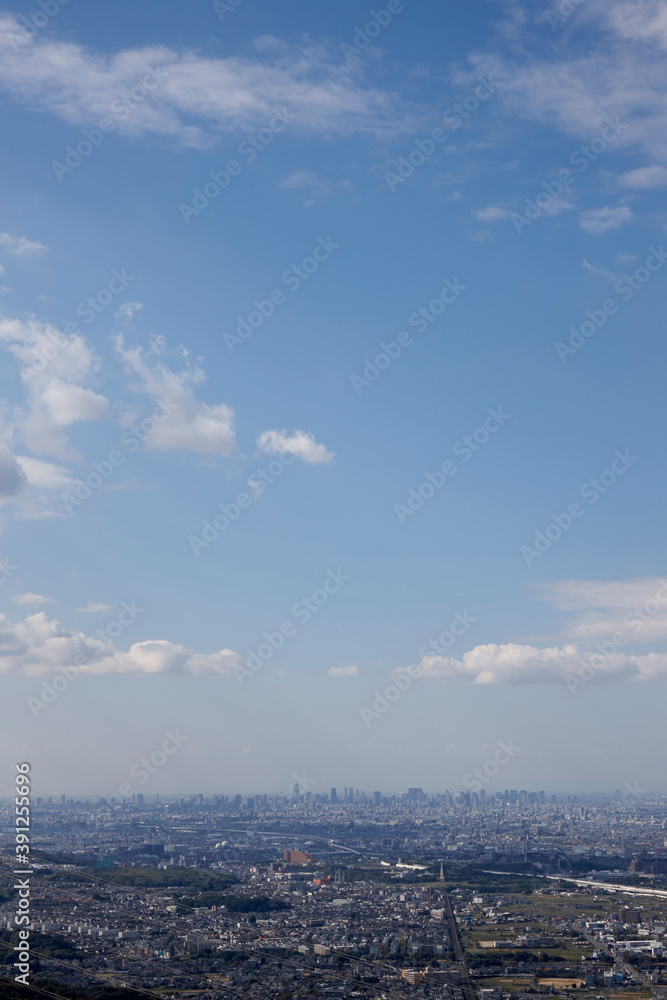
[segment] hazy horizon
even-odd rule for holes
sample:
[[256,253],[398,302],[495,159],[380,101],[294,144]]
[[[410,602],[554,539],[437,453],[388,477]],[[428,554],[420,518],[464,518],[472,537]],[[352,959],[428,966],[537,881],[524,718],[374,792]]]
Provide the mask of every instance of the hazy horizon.
[[[125,784],[150,797],[183,788],[278,792],[305,773],[317,795],[344,780],[364,790],[467,789],[481,768],[487,794],[506,789],[643,789],[646,796],[666,793],[667,565],[664,550],[664,289],[667,276],[664,5],[594,0],[570,7],[492,0],[314,4],[144,2],[40,5],[19,0],[0,17],[4,200],[0,232],[0,345],[3,357],[0,423],[0,631],[2,788],[14,782],[14,761],[30,761],[35,795],[114,795]],[[156,753],[161,762],[140,785],[131,772]]]

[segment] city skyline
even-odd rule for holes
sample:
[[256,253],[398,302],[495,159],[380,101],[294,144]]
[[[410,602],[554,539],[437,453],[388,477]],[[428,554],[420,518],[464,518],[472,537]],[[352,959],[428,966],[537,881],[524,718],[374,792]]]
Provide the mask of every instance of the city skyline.
[[2,789],[14,785],[13,761],[31,761],[34,786],[47,794],[113,794],[143,758],[165,757],[145,783],[146,794],[208,789],[279,790],[307,771],[321,795],[344,775],[358,787],[465,790],[486,765],[484,787],[555,788],[574,794],[640,787],[651,797],[667,792],[663,706],[667,682],[667,571],[662,542],[665,479],[662,386],[665,251],[664,10],[660,0],[531,4],[508,0],[402,2],[270,5],[267,0],[190,4],[149,0],[141,5],[19,0],[0,16],[2,114],[8,149],[0,169],[5,196],[0,224],[0,644]]

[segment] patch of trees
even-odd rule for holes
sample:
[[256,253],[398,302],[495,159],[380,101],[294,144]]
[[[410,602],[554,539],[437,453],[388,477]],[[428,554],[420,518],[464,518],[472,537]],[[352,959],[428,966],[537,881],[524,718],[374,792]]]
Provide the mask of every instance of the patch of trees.
[[241,913],[264,913],[287,910],[291,908],[289,904],[279,899],[274,899],[266,896],[262,896],[247,898],[228,896],[225,901],[225,905],[230,912]]
[[92,984],[83,988],[71,987],[51,978],[38,977],[27,987],[16,983],[11,979],[2,976],[0,980],[0,994],[4,1000],[43,1000],[45,993],[57,996],[63,1000],[145,1000],[145,993],[126,988]]
[[164,888],[169,886],[194,888],[203,891],[223,890],[239,882],[234,875],[213,873],[197,869],[176,867],[165,869],[116,867],[101,869],[88,868],[79,872],[65,871],[53,873],[46,878],[50,881],[98,882],[120,886],[129,886]]

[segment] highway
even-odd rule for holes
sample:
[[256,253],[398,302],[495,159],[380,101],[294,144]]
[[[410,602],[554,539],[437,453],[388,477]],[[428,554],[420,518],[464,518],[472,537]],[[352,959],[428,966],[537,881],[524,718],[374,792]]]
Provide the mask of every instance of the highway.
[[452,945],[456,961],[460,965],[461,982],[465,1000],[477,1000],[476,993],[470,981],[467,968],[463,949],[461,944],[455,917],[449,896],[447,892],[443,890],[442,895],[446,911]]

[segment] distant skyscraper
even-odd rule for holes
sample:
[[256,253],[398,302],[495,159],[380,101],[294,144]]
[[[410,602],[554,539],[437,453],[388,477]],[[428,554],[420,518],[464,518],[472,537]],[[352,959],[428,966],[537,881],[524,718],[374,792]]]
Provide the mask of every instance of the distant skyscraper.
[[382,797],[381,792],[377,791],[373,791],[373,805],[377,807],[381,805],[381,801]]
[[335,787],[331,787],[331,802],[336,804],[337,800],[337,791]]

